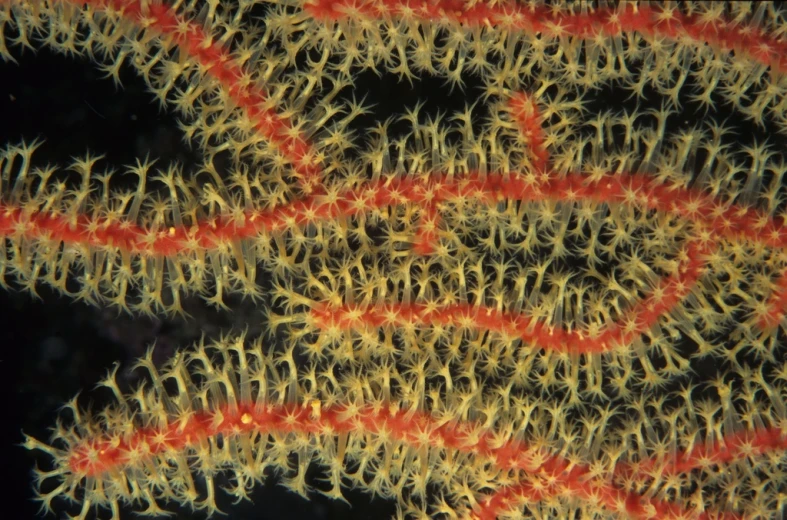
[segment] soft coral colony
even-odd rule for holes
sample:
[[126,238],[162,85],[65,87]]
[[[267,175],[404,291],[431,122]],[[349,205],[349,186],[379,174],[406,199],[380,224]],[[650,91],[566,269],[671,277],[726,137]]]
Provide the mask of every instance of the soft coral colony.
[[[204,155],[196,172],[141,160],[117,173],[89,154],[64,167],[38,165],[34,143],[8,144],[1,153],[0,282],[32,293],[45,286],[78,300],[135,314],[180,314],[185,296],[196,295],[222,309],[228,294],[240,294],[258,304],[268,339],[229,332],[185,349],[162,367],[148,354],[135,365],[144,382],[126,391],[112,370],[102,382],[115,403],[93,413],[70,401],[47,442],[27,437],[24,444],[47,458],[34,479],[42,510],[119,519],[127,510],[159,515],[180,506],[216,514],[220,494],[245,500],[268,474],[292,491],[343,499],[343,490],[360,489],[395,502],[400,518],[778,518],[787,503],[787,369],[784,334],[787,281],[783,134],[787,133],[785,13],[775,4],[742,2],[525,2],[469,0],[267,1],[1,0],[0,55],[13,62],[18,49],[46,47],[91,61],[116,82],[124,66],[137,70],[157,102],[179,114],[186,142]],[[464,88],[471,103],[451,114],[423,106],[402,107],[400,118],[379,119],[363,98],[368,72],[410,84],[428,76],[444,79],[446,92]],[[765,129],[767,140],[735,134],[738,127]],[[699,121],[675,124],[688,113],[708,114]]]

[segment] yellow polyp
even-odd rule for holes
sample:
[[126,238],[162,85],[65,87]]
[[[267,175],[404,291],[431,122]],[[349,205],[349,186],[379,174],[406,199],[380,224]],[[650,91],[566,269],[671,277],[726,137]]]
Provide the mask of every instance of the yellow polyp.
[[310,403],[311,410],[310,417],[314,420],[320,419],[321,415],[321,402],[317,400],[312,400]]

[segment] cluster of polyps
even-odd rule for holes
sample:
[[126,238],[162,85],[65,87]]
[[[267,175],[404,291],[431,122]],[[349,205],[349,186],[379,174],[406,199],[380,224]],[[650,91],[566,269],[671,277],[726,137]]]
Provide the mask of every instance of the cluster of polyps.
[[[158,514],[168,501],[215,512],[217,480],[229,478],[229,494],[241,498],[272,469],[290,489],[307,495],[312,487],[337,499],[350,486],[396,500],[405,515],[416,517],[626,516],[638,518],[769,517],[785,505],[786,370],[782,327],[787,289],[784,222],[784,151],[756,143],[741,144],[718,122],[675,130],[679,106],[721,106],[776,131],[785,130],[784,15],[769,4],[717,3],[634,5],[444,1],[236,2],[26,1],[0,3],[1,54],[10,57],[4,42],[35,43],[100,59],[114,78],[125,61],[138,70],[158,100],[182,113],[185,136],[206,154],[200,172],[190,177],[174,166],[157,172],[146,161],[128,169],[139,180],[130,192],[115,187],[117,176],[97,171],[95,156],[73,161],[78,180],[64,179],[56,168],[35,166],[32,145],[8,146],[2,154],[1,276],[33,292],[41,283],[81,300],[141,313],[179,313],[183,296],[197,294],[220,308],[228,292],[255,299],[278,344],[227,337],[190,349],[160,369],[144,357],[145,383],[132,393],[123,393],[112,375],[102,382],[117,400],[94,418],[72,403],[73,425],[58,425],[50,445],[29,438],[26,445],[50,454],[55,468],[38,472],[38,495],[46,508],[61,495],[80,502],[80,519],[97,507],[118,516],[123,506]],[[369,113],[351,88],[365,70],[380,69],[408,80],[426,74],[444,78],[454,89],[475,75],[483,101],[448,117],[407,110],[401,135],[379,121],[360,144],[352,121]],[[654,95],[662,107],[598,111],[594,94],[614,86],[641,102]],[[324,484],[307,483],[306,470],[312,464],[322,467]],[[708,359],[722,365],[705,381],[695,375]]]

